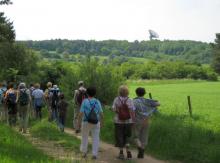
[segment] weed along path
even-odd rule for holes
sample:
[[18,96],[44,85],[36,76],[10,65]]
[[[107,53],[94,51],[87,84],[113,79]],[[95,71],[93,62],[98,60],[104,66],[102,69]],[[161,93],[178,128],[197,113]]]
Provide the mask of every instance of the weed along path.
[[27,139],[28,140],[32,143],[32,145],[41,150],[46,154],[58,160],[61,160],[69,162],[70,161],[78,160],[81,158],[72,150],[74,149],[68,149],[68,150],[63,148],[63,147],[56,143],[56,141],[48,141],[33,137],[31,135],[28,131],[26,134],[23,134]]
[[[123,163],[127,162],[132,163],[167,163],[169,162],[165,161],[158,160],[149,156],[146,156],[146,154],[144,159],[138,159],[136,158],[137,154],[138,153],[134,150],[132,150],[133,158],[132,160],[125,161],[117,159],[118,152],[119,152],[117,148],[112,145],[101,141],[100,144],[99,158],[98,159],[96,162],[105,163]],[[73,129],[67,128],[65,128],[65,132],[80,139],[81,138],[78,134],[76,135]]]

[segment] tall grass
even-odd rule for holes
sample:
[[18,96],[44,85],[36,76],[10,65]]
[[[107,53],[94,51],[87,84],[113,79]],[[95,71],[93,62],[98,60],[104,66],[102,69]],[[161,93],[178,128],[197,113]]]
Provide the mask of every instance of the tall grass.
[[[130,97],[135,97],[135,89],[140,86],[145,87],[147,91],[152,93],[154,99],[160,100],[161,105],[159,108],[159,113],[154,115],[151,122],[149,139],[149,143],[146,149],[148,153],[152,154],[152,155],[162,159],[177,160],[188,163],[220,163],[220,94],[220,82],[214,82],[178,81],[171,81],[167,81],[159,82],[161,81],[151,82],[132,82],[128,83],[130,91]],[[114,144],[114,137],[113,114],[108,108],[103,110],[105,110],[105,122],[104,127],[101,131],[101,138],[106,141]],[[191,119],[188,112],[187,99],[190,94],[192,101],[193,116]]]
[[37,163],[46,162],[50,163],[59,162],[51,158],[46,155],[41,151],[32,146],[33,145],[24,138],[26,137],[24,137],[13,130],[9,127],[3,124],[0,124],[0,162],[3,163]]

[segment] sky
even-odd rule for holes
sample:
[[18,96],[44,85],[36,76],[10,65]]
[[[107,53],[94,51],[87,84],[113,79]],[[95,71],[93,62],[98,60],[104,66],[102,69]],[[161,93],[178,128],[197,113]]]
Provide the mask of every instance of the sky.
[[12,0],[13,5],[5,6],[0,6],[0,12],[5,12],[5,15],[14,23],[14,27],[16,31],[16,40],[35,40],[58,39],[57,38],[74,40],[78,39],[89,40],[107,40],[109,39],[135,41],[133,40],[149,40],[149,35],[148,30],[151,29],[157,32],[160,40],[168,39],[171,40],[193,40],[207,42],[214,42],[215,37],[215,33],[220,33],[220,0]]

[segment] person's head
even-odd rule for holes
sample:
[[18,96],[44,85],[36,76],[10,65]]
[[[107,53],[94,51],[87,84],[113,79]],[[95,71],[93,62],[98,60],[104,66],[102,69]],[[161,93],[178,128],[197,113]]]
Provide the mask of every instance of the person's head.
[[48,88],[51,88],[52,87],[52,83],[50,82],[48,82],[47,85]]
[[65,98],[64,94],[62,93],[61,92],[60,97],[61,100]]
[[34,87],[36,88],[34,89],[39,89],[40,88],[40,84],[38,83],[36,83]]
[[87,95],[90,97],[94,97],[96,94],[96,88],[94,87],[88,87],[86,91]]
[[26,88],[26,84],[23,82],[19,84],[19,89],[22,89]]
[[9,89],[15,88],[14,87],[13,83],[9,83],[8,88]]
[[80,87],[84,85],[84,82],[82,81],[78,81],[78,86]]
[[53,88],[56,89],[59,87],[57,85],[53,85]]
[[123,97],[127,97],[129,95],[129,91],[127,86],[125,85],[121,85],[118,90],[119,96]]
[[136,89],[136,95],[139,97],[143,97],[146,93],[145,88],[139,87]]

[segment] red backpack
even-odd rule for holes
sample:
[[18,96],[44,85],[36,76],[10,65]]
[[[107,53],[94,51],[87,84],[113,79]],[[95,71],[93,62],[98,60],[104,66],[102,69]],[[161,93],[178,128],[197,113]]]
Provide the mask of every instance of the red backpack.
[[126,102],[127,102],[128,98],[125,100],[124,101],[119,98],[121,97],[118,97],[120,102],[121,102],[121,105],[118,106],[118,116],[119,120],[120,120],[124,121],[130,119],[131,117],[129,108]]

